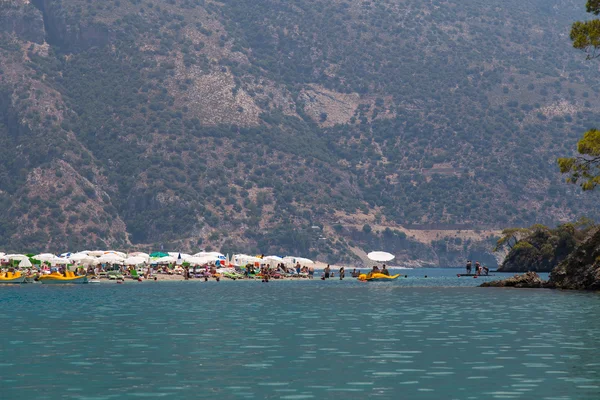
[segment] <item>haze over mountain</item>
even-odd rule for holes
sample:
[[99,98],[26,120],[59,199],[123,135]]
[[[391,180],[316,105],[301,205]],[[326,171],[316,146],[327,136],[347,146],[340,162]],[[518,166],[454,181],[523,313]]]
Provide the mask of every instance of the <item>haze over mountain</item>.
[[500,5],[486,1],[348,0],[104,0],[0,0],[0,244],[2,248],[23,251],[117,247],[210,248],[226,252],[295,253],[331,261],[348,261],[367,249],[382,248],[396,253],[401,261],[454,265],[467,257],[485,257],[499,228],[540,223],[552,225],[584,215],[598,219],[598,200],[566,184],[556,168],[556,157],[571,153],[583,131],[600,125],[598,63],[588,63],[572,47],[567,34],[572,21],[586,17],[580,0],[505,0]]

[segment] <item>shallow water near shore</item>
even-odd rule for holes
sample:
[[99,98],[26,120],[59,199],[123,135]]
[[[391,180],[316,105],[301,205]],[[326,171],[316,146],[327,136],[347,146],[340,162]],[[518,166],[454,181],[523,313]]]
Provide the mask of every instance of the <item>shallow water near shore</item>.
[[157,397],[179,399],[213,398],[226,399],[313,399],[333,398],[356,399],[485,399],[496,398],[566,400],[600,398],[600,294],[546,290],[478,288],[472,286],[504,276],[475,279],[455,276],[463,270],[449,269],[401,270],[410,276],[392,282],[360,283],[354,280],[262,282],[155,282],[64,286],[26,285],[0,288],[0,391],[2,399],[123,399]]

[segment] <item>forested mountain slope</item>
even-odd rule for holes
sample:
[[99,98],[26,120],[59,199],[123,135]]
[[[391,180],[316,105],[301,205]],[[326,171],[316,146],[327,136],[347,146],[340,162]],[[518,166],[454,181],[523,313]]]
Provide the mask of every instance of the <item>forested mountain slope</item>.
[[584,6],[575,0],[506,0],[500,5],[480,0],[381,0],[377,1],[339,0],[104,0],[0,0],[0,185],[0,247],[48,249],[155,245],[281,253],[301,253],[333,261],[351,258],[351,249],[387,246],[398,253],[433,263],[446,263],[484,250],[490,240],[481,234],[483,242],[438,236],[417,242],[406,228],[481,230],[536,223],[553,224],[583,215],[597,218],[597,201],[564,184],[554,163],[557,156],[570,153],[580,133],[600,122],[597,64],[586,63],[571,47],[567,31],[572,21],[584,18]]

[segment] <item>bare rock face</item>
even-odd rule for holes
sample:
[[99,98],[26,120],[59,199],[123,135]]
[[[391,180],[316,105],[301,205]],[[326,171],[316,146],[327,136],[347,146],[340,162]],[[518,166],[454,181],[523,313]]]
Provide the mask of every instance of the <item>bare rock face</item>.
[[600,290],[600,230],[599,230],[582,244],[564,261],[557,266],[550,274],[550,282],[558,288],[564,289],[587,290]]
[[46,35],[49,42],[65,51],[72,52],[78,52],[95,46],[100,47],[109,43],[111,36],[111,32],[105,24],[97,22],[68,19],[64,10],[62,0],[32,0],[29,8],[33,9],[35,6],[43,17],[43,21],[42,28],[44,28],[44,23],[47,30]]
[[482,283],[481,287],[504,287],[527,288],[546,288],[550,287],[547,282],[541,279],[537,273],[533,272],[528,272],[521,275],[514,275],[513,277],[503,280]]
[[339,124],[344,124],[348,123],[354,114],[360,102],[360,97],[357,93],[351,94],[338,93],[324,88],[317,85],[313,85],[308,89],[304,90],[301,94],[301,98],[304,102],[305,111],[312,118],[323,126],[327,127]]
[[42,13],[27,1],[21,0],[0,0],[0,34],[3,33],[13,34],[17,37],[22,40],[39,44],[44,43],[45,34],[44,23]]

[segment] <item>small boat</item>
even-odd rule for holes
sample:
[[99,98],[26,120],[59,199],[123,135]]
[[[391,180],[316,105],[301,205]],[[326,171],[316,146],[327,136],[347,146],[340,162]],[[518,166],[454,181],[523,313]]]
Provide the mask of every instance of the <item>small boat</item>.
[[4,273],[0,272],[0,284],[20,284],[25,282],[26,276],[21,273],[20,271],[15,271],[17,272],[8,272]]
[[363,274],[359,275],[358,280],[361,281],[388,281],[397,279],[400,275],[401,274],[391,275],[392,276],[379,273],[371,273],[367,274]]
[[71,271],[66,271],[64,276],[62,273],[54,272],[48,275],[43,275],[39,276],[38,281],[44,284],[87,284],[88,282],[87,276],[77,276]]

